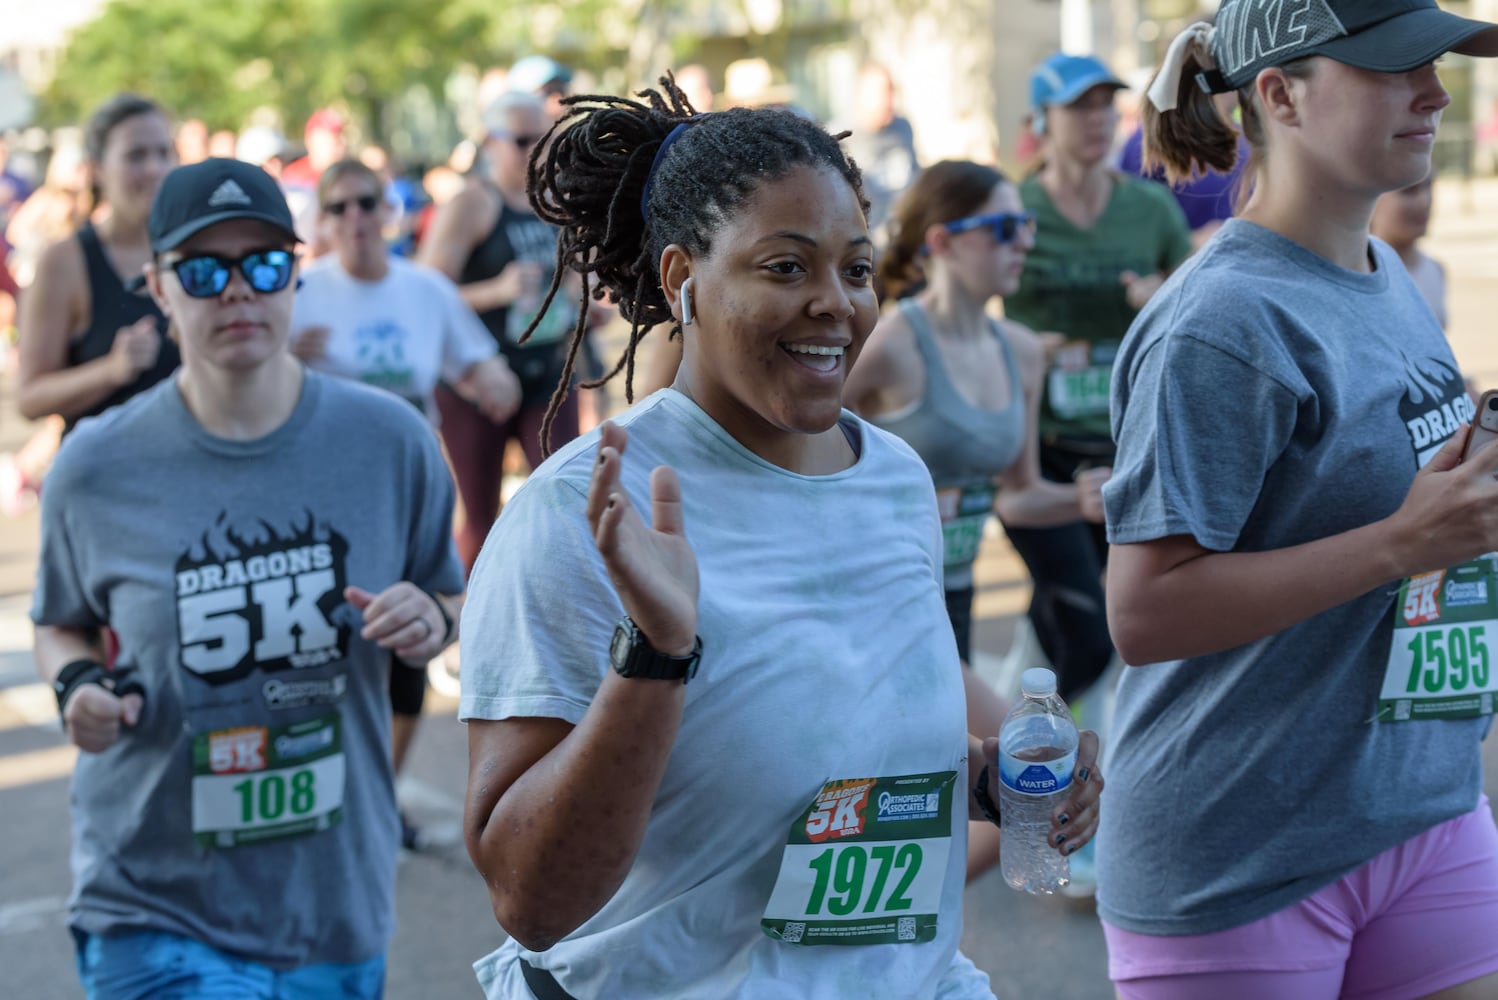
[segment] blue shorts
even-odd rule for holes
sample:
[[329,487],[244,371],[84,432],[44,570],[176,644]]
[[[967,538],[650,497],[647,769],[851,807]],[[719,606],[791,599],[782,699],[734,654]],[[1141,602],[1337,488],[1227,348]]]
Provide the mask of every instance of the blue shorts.
[[190,938],[159,931],[141,931],[102,935],[87,934],[74,929],[79,976],[88,1000],[380,1000],[384,993],[385,955],[352,964],[324,963],[281,972],[259,963],[241,959]]

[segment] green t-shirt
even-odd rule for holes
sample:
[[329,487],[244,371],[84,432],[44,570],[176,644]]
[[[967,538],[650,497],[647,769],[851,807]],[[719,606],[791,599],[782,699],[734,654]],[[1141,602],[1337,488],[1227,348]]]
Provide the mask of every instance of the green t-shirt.
[[1047,378],[1040,419],[1041,435],[1103,440],[1110,438],[1108,403],[1112,365],[1118,346],[1137,313],[1128,303],[1120,275],[1127,270],[1142,275],[1175,269],[1192,251],[1191,236],[1183,213],[1165,185],[1119,175],[1106,209],[1090,229],[1080,229],[1059,212],[1036,175],[1022,182],[1020,191],[1024,207],[1037,216],[1037,243],[1028,257],[1019,290],[1005,299],[1005,315],[1040,332],[1059,332],[1068,339]]

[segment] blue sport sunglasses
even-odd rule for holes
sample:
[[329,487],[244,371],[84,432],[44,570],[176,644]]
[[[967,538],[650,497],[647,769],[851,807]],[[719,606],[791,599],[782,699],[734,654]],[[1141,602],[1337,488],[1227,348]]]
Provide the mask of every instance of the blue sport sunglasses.
[[1033,237],[1036,231],[1036,216],[1032,213],[998,213],[975,216],[955,220],[944,225],[948,231],[955,234],[975,229],[988,228],[997,243],[1006,244],[1014,242],[1022,232]]
[[289,284],[297,257],[285,249],[255,251],[237,259],[229,259],[211,255],[201,255],[184,258],[168,265],[177,276],[185,294],[195,298],[210,298],[220,295],[227,286],[233,269],[238,268],[251,288],[258,293],[267,294],[281,291]]

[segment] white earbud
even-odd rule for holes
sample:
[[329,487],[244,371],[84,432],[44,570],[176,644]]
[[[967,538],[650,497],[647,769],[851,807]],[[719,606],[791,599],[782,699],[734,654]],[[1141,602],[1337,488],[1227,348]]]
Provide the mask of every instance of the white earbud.
[[691,295],[692,284],[694,279],[689,276],[683,283],[680,289],[682,320],[682,326],[692,325],[694,321],[694,314]]

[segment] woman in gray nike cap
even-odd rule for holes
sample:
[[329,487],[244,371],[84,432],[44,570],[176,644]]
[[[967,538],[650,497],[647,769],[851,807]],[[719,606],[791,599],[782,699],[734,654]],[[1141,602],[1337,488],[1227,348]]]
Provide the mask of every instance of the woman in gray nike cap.
[[1129,669],[1118,692],[1111,796],[1098,840],[1099,902],[1117,991],[1126,999],[1498,998],[1498,829],[1484,791],[1481,750],[1498,692],[1498,561],[1498,448],[1462,460],[1473,408],[1443,333],[1393,249],[1368,235],[1376,198],[1426,177],[1441,112],[1450,102],[1434,63],[1445,52],[1498,55],[1498,28],[1442,12],[1433,0],[1226,0],[1214,28],[1196,25],[1173,44],[1145,108],[1146,153],[1179,178],[1203,167],[1232,168],[1239,135],[1215,110],[1211,92],[1237,91],[1253,186],[1243,210],[1164,286],[1128,332],[1115,368],[1111,421],[1119,452],[1104,498],[1111,550],[1107,593],[1111,633]]

